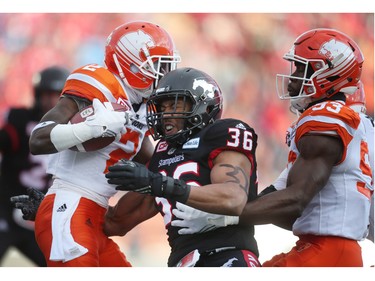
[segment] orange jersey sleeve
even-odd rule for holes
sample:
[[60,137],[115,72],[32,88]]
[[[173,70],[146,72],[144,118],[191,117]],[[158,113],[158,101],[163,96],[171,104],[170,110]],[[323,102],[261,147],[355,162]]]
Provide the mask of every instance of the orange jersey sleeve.
[[95,64],[90,64],[77,69],[72,72],[69,76],[63,90],[63,93],[66,93],[90,100],[96,98],[103,102],[108,101],[112,102],[116,102],[128,100],[128,96],[126,95],[125,90],[121,84],[114,75],[105,68],[99,65]]
[[[360,118],[358,114],[350,108],[346,106],[342,103],[337,101],[326,101],[313,106],[305,111],[299,118],[295,138],[295,143],[298,143],[301,137],[307,134],[320,134],[336,136],[340,137],[345,147],[346,148],[352,139],[356,130],[360,123]],[[342,159],[345,159],[345,154]]]

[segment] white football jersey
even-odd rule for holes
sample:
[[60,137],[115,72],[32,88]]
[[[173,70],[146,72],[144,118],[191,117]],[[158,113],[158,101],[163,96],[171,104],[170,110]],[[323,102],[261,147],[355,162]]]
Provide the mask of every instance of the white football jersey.
[[[141,147],[142,142],[148,129],[146,122],[146,105],[142,104],[136,113],[137,120],[133,120],[131,125],[127,125],[126,133],[122,135],[121,139],[117,139],[105,148],[91,152],[77,152],[69,149],[53,154],[49,155],[49,161],[47,172],[53,175],[53,177],[67,186],[81,193],[81,195],[97,202],[102,205],[106,205],[108,198],[112,196],[117,192],[114,186],[107,183],[105,175],[108,171],[108,167],[116,163],[122,158],[131,159],[137,154]],[[76,70],[69,76],[65,86],[63,92],[71,93],[79,97],[83,97],[90,100],[97,98],[102,102],[106,101],[120,103],[126,106],[134,113],[127,94],[131,90],[124,85],[121,80],[112,75],[108,70],[97,65],[89,65]]]
[[[374,127],[373,120],[370,119],[366,114],[360,113],[361,118],[363,121],[365,127],[368,144],[369,152],[369,158],[372,171],[374,177]],[[374,194],[373,194],[371,199],[370,218],[369,233],[367,237],[367,238],[373,242],[374,242]],[[374,187],[374,182],[372,182],[372,183]]]
[[321,191],[313,197],[293,226],[293,232],[296,236],[305,234],[338,236],[356,240],[361,240],[367,237],[369,221],[370,202],[373,191],[370,152],[370,146],[366,134],[366,130],[363,119],[355,112],[340,101],[326,101],[313,106],[305,111],[298,120],[291,141],[288,162],[289,169],[299,154],[296,144],[302,136],[308,133],[316,133],[337,136],[343,141],[344,151],[341,161],[334,167],[327,183]]

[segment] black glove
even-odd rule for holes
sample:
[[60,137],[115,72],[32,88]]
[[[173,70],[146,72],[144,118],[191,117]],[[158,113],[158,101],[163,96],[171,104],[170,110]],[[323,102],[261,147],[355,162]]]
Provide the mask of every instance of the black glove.
[[10,200],[13,206],[14,207],[21,210],[23,214],[23,218],[24,220],[35,221],[35,217],[39,206],[42,201],[44,198],[44,193],[36,189],[31,188],[27,188],[27,194],[29,195],[20,195],[11,197]]
[[184,181],[165,176],[159,173],[154,173],[148,170],[147,167],[139,163],[123,159],[119,161],[119,163],[109,167],[109,171],[106,175],[109,184],[117,185],[116,190],[133,191],[144,194],[149,194],[155,196],[167,198],[184,203],[187,201],[190,193],[190,186],[185,183]]

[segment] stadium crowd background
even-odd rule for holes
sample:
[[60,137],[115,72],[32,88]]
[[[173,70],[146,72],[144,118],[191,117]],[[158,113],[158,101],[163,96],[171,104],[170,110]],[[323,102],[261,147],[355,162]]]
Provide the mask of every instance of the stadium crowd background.
[[[367,107],[369,115],[374,116],[374,13],[297,13],[283,14],[269,13],[263,14],[241,13],[218,14],[212,13],[125,14],[101,13],[79,13],[58,14],[19,13],[15,14],[0,14],[0,125],[8,107],[31,105],[33,100],[32,89],[30,83],[32,74],[45,67],[56,64],[64,66],[71,70],[88,63],[103,64],[104,47],[107,36],[117,26],[132,20],[144,20],[159,24],[170,33],[182,58],[181,66],[192,66],[205,71],[213,76],[221,86],[224,96],[224,117],[234,117],[248,122],[255,130],[260,138],[257,152],[259,185],[259,191],[273,182],[286,163],[287,155],[287,148],[285,144],[285,131],[296,116],[289,112],[289,103],[278,99],[275,89],[275,73],[288,73],[290,67],[282,58],[283,54],[288,51],[296,36],[309,29],[321,27],[337,28],[352,37],[360,46],[365,58],[362,80],[365,86]],[[169,250],[161,216],[153,219],[137,227],[124,238],[114,238],[121,246],[131,262],[137,266],[165,266]],[[291,245],[277,242],[267,250],[261,248],[267,239],[284,239],[284,235],[292,237],[290,233],[276,232],[272,229],[267,230],[258,235],[261,262]],[[274,236],[265,235],[269,230]]]

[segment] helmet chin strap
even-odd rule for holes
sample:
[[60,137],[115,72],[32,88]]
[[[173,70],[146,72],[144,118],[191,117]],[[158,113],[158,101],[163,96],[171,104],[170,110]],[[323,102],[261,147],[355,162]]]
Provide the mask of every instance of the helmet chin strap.
[[117,69],[119,73],[119,77],[120,75],[121,79],[125,79],[125,76],[123,72],[119,62],[115,53],[113,55],[113,59],[117,68]]
[[135,89],[130,87],[130,91],[127,92],[128,97],[129,95],[129,100],[130,100],[132,104],[139,104],[143,101],[143,97],[142,96],[139,92],[140,91]]
[[297,110],[298,111],[302,111],[307,108],[307,107],[312,101],[311,97],[306,97],[302,98],[303,97],[296,99],[292,99],[291,102],[291,106]]

